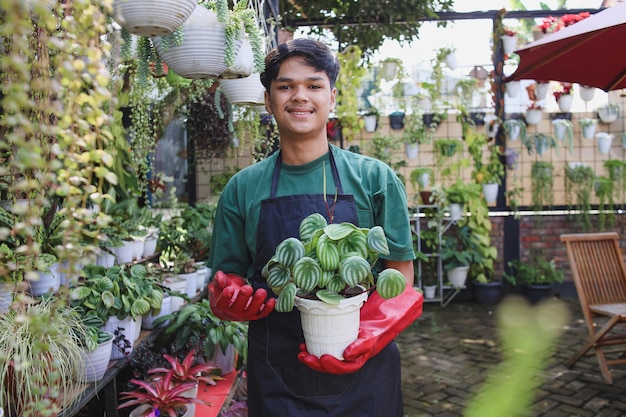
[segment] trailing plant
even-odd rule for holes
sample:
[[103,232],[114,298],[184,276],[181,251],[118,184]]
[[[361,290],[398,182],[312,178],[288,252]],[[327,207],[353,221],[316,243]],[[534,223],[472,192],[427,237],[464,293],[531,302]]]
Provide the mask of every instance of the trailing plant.
[[232,123],[231,113],[227,100],[219,88],[214,92],[206,91],[203,96],[190,102],[187,119],[187,129],[189,141],[188,150],[194,153],[193,161],[205,159],[209,159],[214,157],[219,158],[225,156],[232,142],[232,134],[234,130]]
[[523,144],[526,148],[530,156],[535,152],[540,156],[544,156],[543,155],[547,149],[554,148],[556,153],[558,154],[557,141],[553,136],[541,132],[528,136],[523,140]]
[[523,120],[519,119],[508,119],[503,122],[503,126],[508,137],[510,138],[512,135],[512,130],[517,127],[520,131],[519,136],[523,144],[526,140],[526,124]]
[[529,261],[513,260],[508,262],[509,273],[505,272],[504,276],[512,285],[550,285],[563,282],[564,278],[564,274],[561,270],[557,268],[554,259],[548,260],[543,256],[536,253],[529,257]]
[[603,163],[609,179],[613,182],[614,186],[613,186],[616,197],[618,201],[624,201],[626,194],[626,162],[619,160],[613,159],[609,159]]
[[568,148],[570,153],[574,152],[573,151],[573,124],[570,120],[566,119],[555,119],[551,122],[555,130],[560,126],[564,131],[564,136],[561,138],[556,138],[564,141],[564,145]]
[[[433,174],[433,169],[429,167],[419,167],[412,170],[410,174],[410,180],[414,188],[417,188],[418,184],[421,190],[427,190],[430,186],[432,180]],[[427,175],[428,181],[426,184],[423,180]]]
[[392,166],[392,157],[393,151],[401,149],[401,140],[398,136],[390,135],[383,135],[376,133],[372,139],[369,149],[371,156],[384,162],[391,166]]
[[550,208],[553,204],[553,166],[550,162],[537,161],[533,161],[531,168],[532,203],[532,207],[534,211],[539,211],[545,207]]
[[359,99],[357,92],[361,85],[361,81],[366,74],[367,68],[363,61],[362,52],[358,45],[350,45],[337,54],[341,69],[337,79],[336,86],[338,91],[337,96],[336,114],[340,122],[343,136],[345,141],[350,142],[355,140],[363,127],[363,121],[358,112],[359,106]]
[[[493,183],[500,184],[504,175],[504,167],[500,147],[488,139],[486,135],[478,133],[475,129],[470,129],[467,134],[466,141],[469,153],[473,163],[473,172],[472,177],[480,184],[484,184]],[[488,158],[486,162],[483,162],[483,156],[486,150],[488,153]]]
[[598,199],[598,205],[599,217],[598,226],[600,230],[604,230],[607,225],[614,226],[615,222],[615,195],[614,182],[608,177],[599,176],[595,180],[594,186],[595,194]]
[[[565,193],[566,203],[571,216],[574,205],[578,208],[580,219],[582,223],[584,230],[588,230],[591,225],[590,215],[591,205],[591,196],[596,176],[592,167],[580,164],[573,167],[569,165],[565,165]],[[575,205],[574,202],[574,195],[575,197]]]

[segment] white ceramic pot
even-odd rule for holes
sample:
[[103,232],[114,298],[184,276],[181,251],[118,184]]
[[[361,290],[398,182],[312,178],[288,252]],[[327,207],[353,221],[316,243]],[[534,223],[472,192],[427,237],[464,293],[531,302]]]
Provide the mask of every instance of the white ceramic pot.
[[496,201],[499,189],[499,184],[495,183],[492,183],[488,184],[482,184],[483,194],[487,204],[494,204]]
[[196,293],[197,281],[197,271],[183,274],[177,274],[177,276],[185,280],[186,280],[185,290],[185,294],[190,298],[194,297]]
[[591,125],[586,125],[582,127],[582,131],[581,132],[584,139],[593,139],[595,134],[596,128],[596,124],[589,124]]
[[113,19],[121,26],[131,33],[140,36],[152,37],[153,36],[163,36],[171,33],[175,30],[190,16],[197,4],[197,0],[113,0]]
[[598,132],[596,135],[597,143],[599,152],[603,154],[609,154],[611,149],[612,141],[614,136],[615,135],[604,132]]
[[364,128],[366,132],[373,132],[376,130],[377,124],[377,116],[375,115],[365,115],[367,116],[363,116],[364,124]]
[[118,247],[111,248],[115,257],[115,263],[118,265],[123,265],[132,262],[134,254],[134,245],[133,241],[123,241],[123,245]]
[[572,106],[573,102],[573,94],[562,94],[559,98],[557,102],[560,110],[562,112],[569,112]]
[[196,292],[201,291],[203,288],[206,278],[207,271],[208,267],[205,266],[203,267],[198,268],[196,275]]
[[536,91],[536,96],[538,100],[545,100],[547,93],[549,90],[549,83],[545,82],[546,83],[537,83],[535,93]]
[[582,100],[587,102],[592,100],[594,96],[595,90],[595,88],[593,87],[580,86],[580,88],[579,93]]
[[[172,291],[182,294],[186,294],[187,280],[176,276],[171,276],[164,278],[163,285]],[[172,312],[178,311],[185,303],[185,299],[180,296],[172,295],[171,305],[170,307]]]
[[405,146],[405,151],[408,159],[416,159],[418,155],[419,151],[419,144],[417,143],[406,143]]
[[539,109],[527,109],[526,112],[526,122],[530,125],[536,125],[540,123],[542,119],[543,115],[543,111]]
[[557,121],[553,119],[552,123],[554,131],[554,135],[557,140],[564,140],[567,132],[567,126],[563,124],[559,123],[554,123]]
[[146,258],[154,255],[156,252],[157,243],[158,239],[156,238],[145,239],[143,249],[142,258]]
[[143,255],[144,247],[144,241],[139,239],[135,239],[132,243],[133,243],[133,260],[138,260],[142,259]]
[[11,304],[13,300],[13,295],[15,287],[15,284],[9,283],[0,284],[0,314],[8,312]]
[[464,287],[467,277],[469,270],[469,266],[459,267],[450,269],[446,271],[447,276],[448,280],[452,286],[456,288],[460,288]]
[[449,206],[450,220],[453,221],[458,221],[462,219],[463,217],[463,207],[461,204],[455,203],[450,203]]
[[308,352],[318,357],[324,354],[329,354],[341,360],[343,359],[343,353],[346,347],[357,339],[360,320],[360,309],[368,295],[366,291],[357,296],[343,299],[338,305],[333,305],[317,300],[312,300],[296,297],[295,305],[300,312],[303,332]]
[[58,264],[54,264],[50,266],[50,272],[35,271],[38,275],[38,280],[29,280],[29,293],[33,296],[37,297],[42,295],[56,292],[60,287],[60,275],[58,272]]
[[502,35],[501,38],[504,52],[506,55],[510,55],[515,51],[517,44],[517,37],[514,35]]
[[102,266],[106,268],[108,268],[112,267],[115,263],[115,256],[113,253],[115,249],[116,248],[108,248],[108,249],[111,253],[101,249],[101,250],[100,254],[96,257],[96,265]]
[[81,356],[85,364],[85,382],[94,382],[102,379],[108,368],[111,358],[111,354],[113,346],[113,334],[109,341],[102,343],[93,351],[83,350]]
[[[153,315],[151,311],[142,318],[142,322],[141,327],[144,329],[150,330],[155,328],[154,324],[154,320],[160,317],[168,315],[172,312],[171,308],[172,302],[173,297],[165,293],[164,295],[160,311],[157,315]],[[169,320],[160,324],[159,328],[167,326]]]
[[220,84],[225,95],[229,102],[233,104],[244,105],[259,105],[264,103],[264,95],[265,89],[260,80],[260,73],[254,73],[245,78],[229,79],[224,79],[220,80]]
[[424,294],[424,298],[427,299],[434,299],[436,296],[437,285],[432,285],[430,286],[423,286]]
[[130,345],[129,347],[125,347],[123,353],[121,349],[114,345],[111,351],[111,360],[120,359],[132,353],[135,331],[133,318],[129,316],[122,320],[119,319],[115,316],[110,316],[102,328],[105,331],[115,335],[119,328],[119,334],[124,336],[124,338]]
[[[182,25],[183,41],[181,45],[172,45],[168,48],[164,48],[160,37],[153,37],[152,39],[159,55],[168,66],[176,73],[185,78],[193,79],[216,78],[226,70],[225,57],[225,25],[218,21],[217,14],[203,6],[195,7],[191,15]],[[233,52],[237,55],[242,41],[235,41],[235,48]]]
[[450,70],[455,70],[458,66],[456,52],[450,52],[445,58],[446,65],[447,65]]
[[520,81],[510,81],[505,84],[506,90],[507,95],[512,98],[513,98],[517,97],[521,89],[520,84],[521,86]]
[[619,116],[620,112],[618,107],[602,107],[598,109],[598,116],[601,122],[608,124],[616,121]]
[[221,370],[221,375],[225,375],[229,374],[235,370],[236,366],[236,357],[234,345],[230,344],[226,347],[226,352],[223,352],[220,344],[219,343],[215,345],[214,354],[212,359]]
[[508,132],[508,136],[511,141],[515,141],[519,139],[521,132],[521,126],[517,124],[511,124],[509,127]]

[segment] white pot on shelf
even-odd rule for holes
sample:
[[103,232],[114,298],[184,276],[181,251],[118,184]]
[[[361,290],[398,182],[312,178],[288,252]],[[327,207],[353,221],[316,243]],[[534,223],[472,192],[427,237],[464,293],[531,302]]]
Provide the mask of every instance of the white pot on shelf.
[[450,203],[449,206],[450,221],[457,221],[462,219],[463,217],[463,207],[461,204],[457,203]]
[[114,345],[111,350],[111,360],[121,359],[132,353],[133,347],[133,341],[135,330],[134,324],[132,316],[127,316],[125,319],[121,320],[114,316],[110,316],[107,321],[101,329],[114,335],[115,335],[119,328],[119,334],[124,336],[124,339],[131,345],[124,348],[124,353],[119,347]]
[[469,266],[461,266],[463,267],[458,267],[446,270],[448,280],[453,287],[457,288],[461,288],[465,286],[465,284],[469,270]]
[[435,298],[436,296],[437,285],[428,285],[430,286],[425,285],[424,287],[423,285],[424,294],[424,298],[430,300]]
[[111,338],[107,341],[100,344],[98,346],[94,351],[89,351],[86,349],[82,350],[81,357],[85,364],[85,382],[94,382],[102,379],[108,368],[111,358],[111,354],[113,347],[113,334],[111,334]]
[[[172,296],[165,294],[164,295],[162,303],[161,308],[158,314],[153,315],[152,310],[147,314],[143,316],[141,326],[144,329],[150,330],[155,328],[154,324],[154,320],[160,317],[168,315],[172,312],[171,308]],[[169,320],[160,324],[159,327],[165,327],[169,322]]]
[[[171,291],[182,294],[186,294],[187,279],[182,278],[175,276],[169,276],[164,278],[163,285]],[[182,297],[176,295],[172,295],[171,305],[170,306],[171,312],[178,311],[185,303],[185,299]]]

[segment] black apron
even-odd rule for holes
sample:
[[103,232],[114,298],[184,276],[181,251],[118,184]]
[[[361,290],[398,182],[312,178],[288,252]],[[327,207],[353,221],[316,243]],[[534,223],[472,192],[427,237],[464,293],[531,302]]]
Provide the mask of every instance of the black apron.
[[[291,312],[285,313],[274,311],[266,318],[250,322],[249,333],[248,377],[248,401],[250,417],[361,417],[402,417],[403,411],[400,381],[400,359],[396,344],[392,343],[353,374],[336,375],[317,372],[303,365],[297,358],[300,344],[304,342],[299,313],[295,307]],[[298,237],[300,222],[311,213],[320,213],[330,222],[329,218],[332,212],[333,223],[348,222],[358,225],[358,219],[353,195],[344,195],[333,155],[330,149],[330,165],[337,193],[327,195],[326,202],[322,194],[307,194],[276,197],[282,161],[279,154],[274,169],[270,198],[262,201],[257,233],[257,246],[254,277],[251,282],[255,288],[265,288],[273,296],[260,272],[268,260],[273,256],[276,246],[287,237]]]

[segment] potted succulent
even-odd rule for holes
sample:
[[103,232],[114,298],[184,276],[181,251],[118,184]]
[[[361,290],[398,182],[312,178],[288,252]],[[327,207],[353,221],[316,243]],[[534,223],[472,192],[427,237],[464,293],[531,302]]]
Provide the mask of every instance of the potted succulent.
[[543,156],[548,149],[553,148],[556,150],[557,146],[556,139],[552,136],[542,132],[539,132],[532,135],[526,137],[526,140],[522,143],[526,148],[529,155],[532,155],[535,151],[539,156]]
[[594,137],[598,119],[592,118],[582,118],[578,121],[581,128],[582,137],[585,139],[593,139]]
[[599,118],[602,123],[611,123],[615,121],[619,117],[620,113],[620,108],[618,104],[612,103],[608,103],[608,104],[601,106],[596,110]]
[[558,118],[551,121],[554,131],[554,135],[557,140],[563,141],[571,154],[573,151],[573,124],[570,120],[563,118]]
[[526,123],[521,119],[508,119],[503,122],[503,126],[507,135],[509,139],[513,141],[517,140],[521,137],[523,141],[526,135]]
[[[317,309],[319,314],[337,315],[339,321],[333,326],[322,326],[338,333],[339,340],[345,341],[344,346],[334,342],[329,347],[305,337],[310,353],[319,357],[326,352],[341,359],[344,349],[357,338],[359,323],[359,310],[368,297],[368,290],[375,288],[381,297],[387,299],[400,295],[407,286],[404,275],[397,270],[389,268],[380,272],[376,281],[371,270],[381,254],[389,254],[388,244],[382,227],[360,228],[350,223],[328,224],[325,218],[319,213],[314,213],[301,221],[299,238],[293,237],[283,240],[276,248],[275,254],[263,268],[262,273],[271,289],[278,295],[275,310],[281,312],[289,312],[296,306],[300,311],[305,336],[312,336],[313,330],[309,328],[311,310]],[[329,311],[324,313],[318,310]]]

